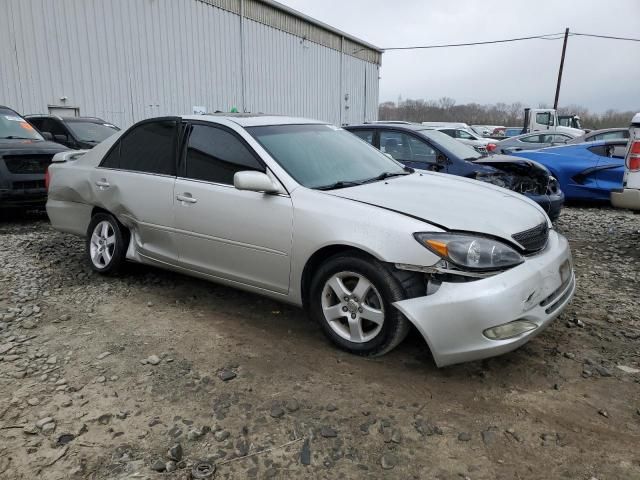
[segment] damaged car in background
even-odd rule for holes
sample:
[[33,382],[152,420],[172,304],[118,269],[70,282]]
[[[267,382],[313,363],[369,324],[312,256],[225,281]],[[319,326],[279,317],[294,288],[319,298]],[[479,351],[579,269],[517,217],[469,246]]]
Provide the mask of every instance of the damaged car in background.
[[418,169],[442,172],[487,182],[522,194],[539,204],[554,222],[559,216],[564,202],[564,195],[555,179],[546,167],[534,161],[503,155],[486,156],[428,125],[412,124],[391,124],[377,123],[375,124],[349,125],[346,129],[406,166]]
[[296,118],[240,114],[219,116],[205,115],[148,119],[110,138],[86,153],[58,154],[49,170],[48,214],[53,228],[85,237],[87,262],[96,273],[114,274],[128,261],[153,265],[243,289],[305,308],[332,342],[346,351],[365,356],[382,355],[397,346],[414,325],[423,337],[438,366],[484,358],[511,351],[537,335],[567,307],[576,288],[568,240],[554,230],[544,210],[525,197],[490,184],[435,172],[416,171],[399,163],[344,130],[316,121]]

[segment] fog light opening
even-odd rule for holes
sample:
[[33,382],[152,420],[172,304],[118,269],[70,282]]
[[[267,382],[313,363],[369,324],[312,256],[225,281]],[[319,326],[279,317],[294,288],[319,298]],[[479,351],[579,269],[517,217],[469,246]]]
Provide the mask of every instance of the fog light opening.
[[517,320],[501,325],[489,328],[483,331],[483,334],[488,338],[492,340],[503,340],[519,336],[520,335],[531,331],[537,329],[537,324],[527,320]]

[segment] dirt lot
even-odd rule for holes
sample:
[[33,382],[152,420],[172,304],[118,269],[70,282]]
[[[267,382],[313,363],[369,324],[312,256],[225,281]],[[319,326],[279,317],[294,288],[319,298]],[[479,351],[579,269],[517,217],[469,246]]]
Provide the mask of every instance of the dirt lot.
[[557,226],[571,240],[578,277],[578,292],[570,308],[543,334],[516,352],[487,361],[437,369],[416,333],[388,356],[366,360],[336,351],[300,310],[242,292],[142,266],[132,266],[124,277],[106,278],[91,273],[83,259],[83,240],[52,231],[43,215],[0,225],[0,479],[130,478],[189,478],[193,463],[202,459],[216,464],[215,478],[284,478],[593,479],[640,479],[640,306],[638,302],[640,271],[640,216],[604,208],[567,208]]

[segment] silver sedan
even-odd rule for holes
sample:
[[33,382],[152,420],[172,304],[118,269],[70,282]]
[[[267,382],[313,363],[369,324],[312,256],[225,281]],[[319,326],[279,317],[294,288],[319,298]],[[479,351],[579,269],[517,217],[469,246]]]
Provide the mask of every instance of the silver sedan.
[[497,143],[495,153],[502,154],[507,154],[525,150],[535,150],[553,146],[563,145],[574,139],[570,135],[562,133],[553,133],[533,132],[508,138]]
[[347,131],[320,122],[286,117],[236,115],[167,117],[145,120],[110,138],[86,153],[76,151],[57,155],[48,172],[48,214],[54,228],[85,237],[87,262],[99,274],[116,274],[129,261],[153,265],[251,291],[306,308],[332,342],[344,349],[360,355],[382,355],[401,343],[413,324],[424,338],[438,366],[488,357],[513,350],[537,334],[562,312],[576,290],[568,242],[552,226],[543,210],[525,197],[499,187],[463,178],[405,168]]

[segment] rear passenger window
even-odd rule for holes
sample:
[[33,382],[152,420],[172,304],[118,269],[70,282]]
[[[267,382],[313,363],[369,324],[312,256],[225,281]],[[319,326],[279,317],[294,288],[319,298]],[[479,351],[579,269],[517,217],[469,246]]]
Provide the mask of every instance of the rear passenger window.
[[186,165],[186,178],[199,180],[222,184],[233,185],[233,177],[236,172],[250,170],[264,171],[264,168],[245,144],[232,133],[220,128],[202,125],[193,125],[187,146]]
[[177,122],[173,120],[163,120],[144,123],[134,127],[128,132],[123,137],[103,160],[101,164],[102,167],[136,171],[140,172],[176,176],[176,156]]

